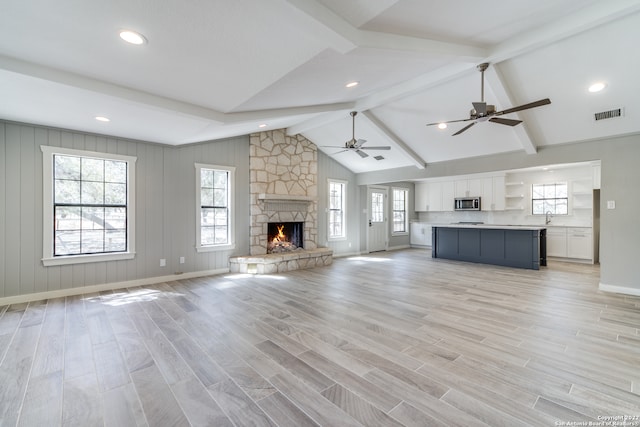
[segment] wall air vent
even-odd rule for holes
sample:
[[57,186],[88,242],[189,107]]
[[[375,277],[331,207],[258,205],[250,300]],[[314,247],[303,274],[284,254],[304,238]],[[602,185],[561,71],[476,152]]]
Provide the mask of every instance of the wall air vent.
[[594,114],[595,120],[597,121],[619,117],[623,116],[624,111],[623,108],[615,108],[617,109],[613,109],[606,111],[595,113]]
[[378,156],[374,156],[374,160],[375,159],[379,161],[384,159],[384,157],[380,155],[376,155]]

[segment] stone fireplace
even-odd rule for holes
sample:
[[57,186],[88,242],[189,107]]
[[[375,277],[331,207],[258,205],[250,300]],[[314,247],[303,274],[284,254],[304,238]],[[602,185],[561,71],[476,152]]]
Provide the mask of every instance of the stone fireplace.
[[[231,271],[250,272],[265,273],[311,267],[318,265],[329,265],[332,261],[332,250],[318,247],[318,224],[317,147],[301,135],[287,136],[284,129],[250,134],[250,200],[251,206],[250,257],[232,257],[230,265]],[[302,250],[269,253],[269,244],[270,240],[269,223],[279,223],[302,223]],[[259,267],[268,264],[277,264],[273,267]]]

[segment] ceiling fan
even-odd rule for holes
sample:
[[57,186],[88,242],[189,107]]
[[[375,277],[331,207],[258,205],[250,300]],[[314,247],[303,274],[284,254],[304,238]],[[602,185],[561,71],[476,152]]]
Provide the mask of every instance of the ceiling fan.
[[473,108],[470,112],[470,118],[464,119],[441,122],[427,124],[427,126],[439,125],[448,123],[465,122],[471,121],[471,123],[461,129],[451,136],[455,136],[464,132],[479,122],[489,121],[495,123],[510,126],[515,126],[523,122],[519,120],[510,119],[499,117],[503,115],[546,105],[552,102],[547,98],[519,106],[499,111],[495,111],[495,105],[490,105],[484,102],[484,72],[488,67],[489,63],[482,63],[476,67],[481,73],[481,102],[472,102]]
[[391,146],[377,146],[363,147],[367,140],[361,139],[355,139],[355,117],[357,114],[356,110],[349,113],[352,118],[352,139],[346,142],[345,142],[344,146],[322,146],[328,148],[341,148],[342,150],[333,154],[336,154],[347,151],[354,151],[363,158],[368,157],[368,154],[361,150],[390,150]]

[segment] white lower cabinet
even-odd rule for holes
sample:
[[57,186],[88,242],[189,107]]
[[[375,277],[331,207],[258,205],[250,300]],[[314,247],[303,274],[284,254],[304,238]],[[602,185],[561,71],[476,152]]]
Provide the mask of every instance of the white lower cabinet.
[[548,227],[547,230],[546,236],[547,256],[560,257],[567,258],[567,229],[564,227]]
[[593,234],[591,228],[567,228],[567,257],[572,258],[589,260],[593,260]]
[[547,244],[547,256],[573,259],[593,261],[593,235],[592,228],[586,227],[549,227],[547,230],[546,240]]
[[421,246],[432,247],[432,226],[429,224],[421,222],[412,222],[411,225],[410,244],[413,246]]

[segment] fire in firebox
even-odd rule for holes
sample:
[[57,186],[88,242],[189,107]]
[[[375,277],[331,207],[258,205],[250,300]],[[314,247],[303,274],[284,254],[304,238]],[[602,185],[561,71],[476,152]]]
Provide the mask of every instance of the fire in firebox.
[[268,238],[267,253],[278,253],[294,251],[302,248],[302,237],[303,227],[302,222],[288,222],[283,223],[270,223],[268,226]]

